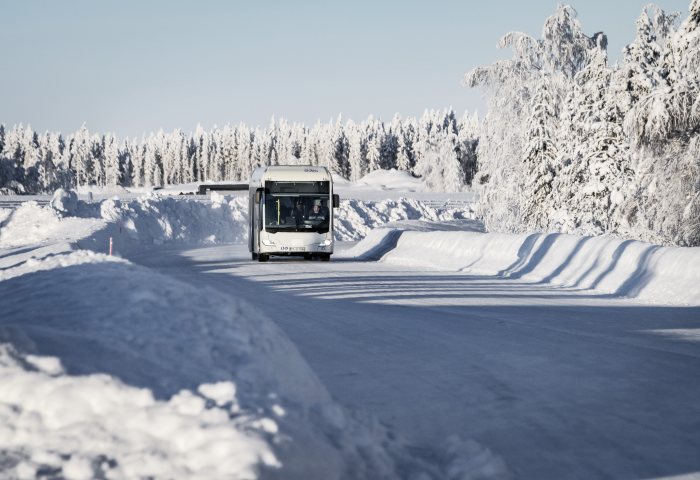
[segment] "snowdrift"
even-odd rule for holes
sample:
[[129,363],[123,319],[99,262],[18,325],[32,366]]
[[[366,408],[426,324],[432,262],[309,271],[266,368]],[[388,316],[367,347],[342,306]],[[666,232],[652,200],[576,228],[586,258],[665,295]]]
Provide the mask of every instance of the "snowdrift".
[[32,250],[32,257],[17,263],[12,251],[0,258],[0,295],[4,307],[0,328],[0,477],[33,478],[42,472],[65,478],[256,478],[353,478],[398,477],[397,465],[414,464],[381,427],[369,421],[359,422],[334,402],[290,342],[275,325],[245,302],[208,289],[195,287],[113,257],[82,250],[58,254],[49,246]]
[[341,241],[360,240],[366,236],[370,231],[383,225],[406,220],[430,222],[443,221],[448,221],[474,218],[474,213],[468,208],[436,208],[428,206],[418,200],[402,198],[398,200],[387,200],[375,202],[371,201],[351,200],[342,201],[335,221],[336,239]]
[[[33,202],[27,202],[13,211],[2,211],[0,217],[0,248],[10,248],[64,241],[77,243],[79,247],[102,252],[108,252],[109,237],[113,238],[115,253],[127,255],[134,249],[170,243],[194,245],[224,243],[243,243],[247,241],[248,217],[247,198],[213,195],[211,202],[177,197],[144,196],[134,200],[123,202],[115,198],[93,203],[81,202],[70,192],[58,191],[50,206],[41,206]],[[393,221],[406,220],[420,220],[429,221],[473,218],[473,212],[467,208],[433,208],[417,200],[402,199],[398,200],[373,201],[343,200],[336,218],[336,241],[360,240],[372,229]]]
[[506,234],[448,231],[421,232],[409,231],[410,227],[399,227],[378,230],[348,253],[356,257],[380,257],[385,262],[429,268],[463,271],[480,275],[493,275],[572,288],[606,293],[614,296],[629,297],[656,303],[687,305],[700,305],[700,248],[664,247],[631,240],[623,240],[607,237],[585,237],[562,234]]

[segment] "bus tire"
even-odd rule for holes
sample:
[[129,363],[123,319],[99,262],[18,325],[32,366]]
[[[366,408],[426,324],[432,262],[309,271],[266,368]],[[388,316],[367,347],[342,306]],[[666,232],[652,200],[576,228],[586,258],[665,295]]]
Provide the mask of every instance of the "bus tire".
[[269,255],[267,254],[262,254],[262,253],[258,255],[258,261],[261,262],[267,262],[269,259]]
[[254,252],[252,252],[251,255],[251,259],[254,261],[258,259],[258,254]]
[[312,260],[312,254],[310,253],[305,253],[303,258],[305,259],[303,260]]
[[330,261],[330,254],[323,254],[320,256],[321,260],[322,261],[326,262]]

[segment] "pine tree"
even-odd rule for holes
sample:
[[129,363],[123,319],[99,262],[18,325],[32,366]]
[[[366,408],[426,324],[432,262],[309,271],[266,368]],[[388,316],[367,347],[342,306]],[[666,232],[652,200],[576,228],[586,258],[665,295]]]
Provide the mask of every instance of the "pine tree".
[[120,161],[116,138],[112,135],[107,135],[105,139],[105,150],[104,154],[105,162],[105,185],[110,186],[116,186],[120,185],[120,179],[121,175],[120,168]]
[[528,229],[545,230],[549,227],[551,216],[552,201],[551,196],[554,182],[557,171],[557,160],[559,156],[556,134],[559,117],[556,100],[551,91],[550,79],[545,75],[538,84],[533,98],[532,113],[528,120],[529,125],[523,142],[525,146],[524,158],[525,166],[524,207],[523,216]]
[[591,62],[576,77],[578,85],[575,91],[579,93],[577,101],[577,109],[580,113],[576,116],[582,123],[584,131],[579,137],[579,148],[569,167],[565,172],[565,179],[559,187],[571,193],[566,198],[575,231],[588,234],[618,233],[621,220],[621,207],[625,197],[624,192],[631,172],[627,146],[622,127],[623,117],[610,95],[611,70],[607,67],[605,50],[601,46],[590,51]]
[[367,151],[366,155],[368,167],[368,171],[370,172],[381,169],[380,138],[375,134],[368,139],[367,144]]

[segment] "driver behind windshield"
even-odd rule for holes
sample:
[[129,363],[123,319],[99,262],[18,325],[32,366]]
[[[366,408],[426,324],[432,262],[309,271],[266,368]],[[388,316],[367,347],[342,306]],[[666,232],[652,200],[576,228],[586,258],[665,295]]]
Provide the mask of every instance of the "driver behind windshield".
[[312,220],[320,222],[327,220],[327,213],[325,207],[323,207],[321,199],[315,199],[313,203],[313,207],[309,212],[307,218],[308,220]]

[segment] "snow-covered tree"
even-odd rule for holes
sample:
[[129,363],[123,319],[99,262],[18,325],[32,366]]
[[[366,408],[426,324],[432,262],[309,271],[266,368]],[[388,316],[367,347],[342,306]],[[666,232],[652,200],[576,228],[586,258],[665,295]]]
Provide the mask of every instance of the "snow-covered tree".
[[112,134],[105,136],[105,147],[104,151],[105,167],[105,185],[110,186],[115,186],[120,185],[121,175],[119,161],[120,161],[116,138]]
[[436,132],[422,142],[419,147],[423,153],[422,159],[416,166],[416,173],[422,177],[429,189],[438,191],[459,192],[464,188],[464,176],[459,159],[459,149],[457,137],[454,133],[448,133],[443,137]]
[[557,144],[557,131],[559,127],[559,113],[555,96],[552,92],[553,87],[549,78],[545,74],[536,87],[525,137],[523,141],[525,170],[523,219],[528,229],[541,230],[547,230],[551,219],[552,207],[552,193],[554,180],[558,170],[559,148]]
[[575,86],[567,103],[570,113],[567,119],[574,122],[568,129],[576,131],[575,144],[566,165],[558,176],[555,186],[568,214],[559,226],[564,231],[591,234],[618,233],[621,220],[621,208],[625,198],[625,190],[630,180],[631,171],[627,144],[622,127],[623,115],[611,94],[610,84],[612,72],[607,65],[605,48],[602,43],[589,51],[590,63],[575,77]]

